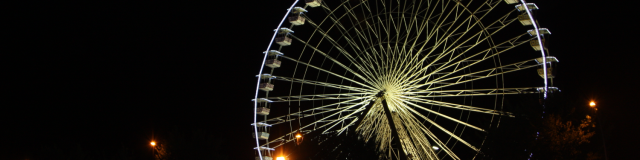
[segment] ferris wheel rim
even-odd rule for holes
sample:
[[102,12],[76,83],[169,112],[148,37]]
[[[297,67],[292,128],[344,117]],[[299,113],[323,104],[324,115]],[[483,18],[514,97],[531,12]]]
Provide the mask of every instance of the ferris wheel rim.
[[[261,79],[262,78],[258,77],[258,87],[256,87],[256,94],[254,100],[255,100],[254,105],[254,124],[258,123],[256,116],[257,111],[256,109],[258,105],[258,101],[259,97],[258,97],[260,81]],[[350,88],[355,90],[353,91],[372,91],[368,89],[376,89],[369,86],[362,84],[362,87],[367,87],[365,88],[355,88],[351,86],[345,87],[346,88]],[[281,22],[278,28],[281,28],[282,23],[284,22],[290,12],[298,1],[299,0],[296,0],[291,6],[288,11],[284,18]],[[268,54],[265,53],[260,71],[260,74],[263,74],[263,68],[265,64]],[[268,51],[270,50],[269,49],[272,45],[274,41],[275,37],[278,33],[276,32],[273,37],[267,50]],[[254,133],[256,137],[257,137],[258,133],[257,125],[254,125]],[[256,138],[257,148],[259,151],[261,146],[259,140]],[[296,72],[294,70],[294,76],[290,77],[288,77],[293,86],[293,81],[294,81],[292,77],[295,77]],[[349,94],[369,94],[369,96],[371,96],[370,93],[363,93],[365,92],[357,93],[353,93],[349,92]],[[358,100],[365,99],[367,98],[363,98],[349,98],[347,99],[354,100]],[[304,95],[291,95],[291,91],[288,97],[290,98],[295,96],[299,96],[300,97]],[[546,96],[546,91],[548,90],[546,84],[546,77],[545,79],[545,98]],[[281,99],[284,97],[286,98],[287,96],[281,96],[279,97],[273,97],[276,99]],[[471,128],[478,129],[484,131],[484,130],[478,127],[473,127]],[[505,113],[497,113],[497,115],[503,115],[507,113]],[[282,56],[283,57],[293,60],[293,58]],[[302,54],[298,59],[297,61],[301,60],[302,56]],[[361,80],[367,80],[366,78],[362,78],[360,74]],[[344,87],[342,86],[337,85],[333,87]],[[527,67],[531,68],[529,67],[535,67],[535,65],[532,65]],[[303,78],[302,81],[310,81]],[[259,155],[262,159],[262,156],[258,150]],[[317,27],[314,31],[314,34],[318,29]],[[545,73],[544,75],[546,76],[546,68],[544,69]],[[297,62],[296,66],[300,64],[300,62]],[[368,100],[366,101],[371,101],[373,99],[367,99]],[[547,59],[542,57],[543,61]],[[310,65],[306,65],[308,69]],[[434,90],[439,88],[434,88],[436,89],[431,89],[429,90]],[[502,92],[504,96],[506,92]],[[504,86],[502,91],[505,91]],[[528,88],[520,88],[523,89],[530,89]],[[264,98],[269,99],[269,96]],[[484,29],[482,29],[482,31],[487,31]],[[532,60],[529,60],[525,62],[529,62]],[[294,39],[298,39],[299,40],[296,36]],[[538,38],[540,34],[538,32]],[[542,63],[546,65],[546,62]],[[298,99],[299,102],[302,99]],[[361,105],[364,107],[367,105]],[[324,58],[329,57],[328,55]],[[514,92],[508,92],[511,93],[516,93]],[[547,66],[543,65],[541,65],[545,67]],[[441,81],[447,81],[445,80],[447,79],[443,80]],[[521,1],[524,3],[524,0]],[[502,67],[502,64],[499,66]],[[493,89],[496,90],[500,90],[498,89]],[[435,113],[439,113],[437,112],[432,112]],[[335,23],[332,25],[336,25]],[[536,28],[536,32],[538,31]],[[332,66],[334,65],[336,64],[332,64]],[[287,77],[283,77],[286,79]],[[451,77],[449,78],[453,78],[455,77]],[[417,87],[415,88],[419,88],[421,87]],[[372,98],[370,97],[366,97],[368,98]],[[357,105],[353,105],[354,107]],[[355,122],[355,120],[351,122]],[[326,16],[329,17],[330,15]],[[411,104],[413,103],[408,102]],[[540,38],[537,39],[540,40]],[[507,42],[502,42],[505,43]],[[544,51],[543,54],[544,56]],[[357,73],[352,73],[355,74]],[[439,87],[442,88],[444,87]],[[489,89],[484,89],[487,90]],[[516,90],[518,89],[513,89]],[[324,95],[326,94],[321,94]]]

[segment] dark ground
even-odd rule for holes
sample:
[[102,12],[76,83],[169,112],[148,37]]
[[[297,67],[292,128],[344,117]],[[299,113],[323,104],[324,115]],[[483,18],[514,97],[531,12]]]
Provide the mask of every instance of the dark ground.
[[[10,34],[3,52],[5,62],[3,90],[5,91],[1,114],[0,159],[19,159],[43,157],[59,157],[80,152],[89,156],[119,158],[113,153],[130,155],[135,159],[148,159],[151,151],[148,144],[153,134],[170,140],[172,134],[196,135],[203,132],[213,136],[214,143],[193,145],[215,150],[216,154],[236,159],[253,159],[252,140],[249,135],[255,80],[264,51],[273,32],[290,2],[270,1],[214,1],[194,3],[159,1],[117,3],[113,2],[48,2],[26,2],[16,5],[17,10],[6,13],[9,18],[5,32]],[[637,64],[638,24],[634,14],[626,7],[632,4],[597,1],[530,1],[538,3],[540,23],[553,32],[550,51],[561,60],[556,83],[570,101],[595,99],[604,116],[609,159],[634,159],[638,142],[637,97],[639,68]]]

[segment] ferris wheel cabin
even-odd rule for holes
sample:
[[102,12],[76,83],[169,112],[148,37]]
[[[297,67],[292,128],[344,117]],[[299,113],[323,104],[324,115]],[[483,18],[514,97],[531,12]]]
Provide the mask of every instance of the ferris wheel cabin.
[[316,7],[321,6],[321,4],[322,0],[305,0],[306,4],[311,7]]
[[519,0],[503,0],[508,4],[515,4],[519,3]]
[[280,61],[276,59],[270,59],[266,61],[265,65],[271,68],[279,68],[281,65],[281,61]]
[[276,43],[282,46],[287,46],[291,45],[292,39],[288,37],[288,33],[289,34],[294,32],[290,29],[286,28],[281,28],[275,31],[279,32],[278,33],[278,35],[275,39]]
[[[267,140],[269,137],[269,133],[265,132],[258,132],[258,136],[260,140]],[[253,137],[255,138],[255,134],[251,134],[254,135]]]
[[260,90],[265,91],[272,91],[274,87],[274,85],[269,83],[261,83],[259,87]]
[[[552,33],[546,28],[540,28],[539,30],[540,34],[545,35],[549,35]],[[531,29],[533,30],[528,30],[527,32],[532,36],[537,36],[537,32],[534,31],[536,30]]]
[[282,46],[287,46],[291,45],[292,39],[288,37],[277,37],[275,40],[277,44],[281,45]]
[[[262,160],[273,160],[273,158],[268,156],[262,156]],[[260,157],[255,157],[255,160],[261,160]]]
[[[536,5],[533,3],[527,3],[526,7],[530,10],[536,10],[538,9],[537,5]],[[517,10],[521,12],[525,10],[526,10],[525,6],[521,4],[515,6]]]
[[518,16],[518,20],[523,24],[521,25],[528,26],[533,25],[533,23],[528,14],[522,14]]
[[[547,56],[546,59],[547,64],[544,65],[547,65],[547,78],[555,78],[553,72],[553,66],[552,64],[559,62],[557,58],[553,56]],[[543,78],[544,78],[544,69],[542,68],[538,68],[537,71],[539,76]],[[535,60],[538,64],[542,64],[543,63],[543,59],[541,56],[540,58],[536,58]]]
[[[542,49],[540,45],[540,42],[536,39],[533,40],[532,41],[531,39],[530,44],[535,51],[540,51]],[[543,39],[541,40],[543,45],[545,44],[545,39]],[[546,48],[548,47],[544,46],[545,49],[548,49]]]
[[292,24],[297,26],[302,25],[304,24],[306,19],[300,15],[294,15],[296,16],[289,17],[289,22]]

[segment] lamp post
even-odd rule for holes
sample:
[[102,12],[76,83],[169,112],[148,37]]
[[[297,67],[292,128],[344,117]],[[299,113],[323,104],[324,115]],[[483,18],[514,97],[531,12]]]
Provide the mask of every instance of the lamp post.
[[[604,134],[603,127],[604,126],[601,120],[602,116],[598,116],[597,118],[596,116],[597,123],[599,124],[599,128],[601,132],[601,134],[603,145],[605,157],[606,160],[608,160],[606,145]],[[589,106],[594,109],[594,114],[597,115],[597,110],[595,101],[592,100],[589,102]]]
[[152,154],[154,158],[155,160],[156,158],[155,152],[155,148],[156,142],[155,141],[151,141],[150,144],[152,147]]

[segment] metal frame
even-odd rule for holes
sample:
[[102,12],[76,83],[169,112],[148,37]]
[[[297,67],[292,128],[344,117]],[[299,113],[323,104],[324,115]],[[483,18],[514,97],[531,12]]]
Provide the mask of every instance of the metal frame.
[[[289,90],[289,96],[276,91],[261,92],[257,87],[254,102],[254,119],[253,125],[257,137],[258,127],[274,127],[313,117],[317,119],[276,138],[271,138],[263,143],[256,139],[259,158],[279,147],[295,140],[292,135],[301,131],[306,134],[317,131],[321,134],[341,134],[353,127],[366,140],[375,139],[380,152],[389,158],[411,155],[418,159],[439,159],[445,157],[460,159],[452,150],[458,142],[478,153],[483,146],[474,145],[463,139],[458,127],[441,126],[431,115],[459,124],[463,130],[468,127],[476,131],[486,132],[486,128],[470,124],[461,115],[457,118],[440,112],[433,106],[459,110],[463,113],[505,117],[515,117],[512,113],[502,111],[498,99],[506,95],[542,93],[547,98],[546,58],[541,58],[543,63],[537,63],[536,58],[503,65],[499,56],[536,38],[541,43],[541,34],[528,6],[533,5],[521,0],[522,4],[494,21],[485,19],[503,0],[489,0],[476,4],[478,8],[469,8],[472,2],[443,0],[407,1],[379,0],[388,3],[399,3],[395,6],[378,5],[378,1],[370,0],[354,2],[343,0],[331,8],[323,2],[317,8],[309,10],[311,15],[323,11],[328,15],[319,21],[300,14],[305,20],[305,25],[311,26],[313,30],[306,40],[297,35],[286,33],[295,42],[290,45],[303,45],[303,51],[287,51],[289,56],[279,55],[282,61],[287,61],[287,67],[295,67],[294,73],[273,75],[275,68],[268,72],[263,71],[268,54],[265,54],[259,74],[267,77],[258,78],[258,87],[263,78],[268,83],[282,83],[276,90]],[[473,83],[488,78],[495,78],[497,83],[508,74],[541,66],[545,70],[544,87],[528,87],[506,88],[497,84],[495,88],[473,89]],[[525,9],[534,26],[536,35],[532,38],[524,35],[531,34],[524,30],[501,42],[496,43],[493,38],[505,28],[516,24],[518,12],[521,8]],[[282,103],[296,104],[305,109],[283,115],[264,116],[264,120],[258,120],[256,113],[257,104],[272,105]],[[476,106],[463,103],[449,102],[446,98],[495,97],[496,102],[489,107],[482,105]],[[270,50],[279,31],[286,28],[281,26],[299,0],[295,0],[276,29],[267,51],[282,51],[282,45],[276,50]],[[393,134],[402,147],[398,153],[388,147],[392,140]],[[324,105],[317,107],[306,107],[301,103],[311,103],[321,101]],[[482,64],[493,63],[494,67],[477,69]],[[322,57],[322,64],[312,61],[313,57]],[[450,137],[445,139],[435,132],[440,132]],[[294,85],[299,85],[300,91],[293,90]],[[438,146],[442,150],[434,150],[432,146]],[[547,57],[543,48],[541,57]],[[287,31],[298,25],[291,24]],[[295,10],[308,10],[306,6]],[[271,92],[281,94],[276,96],[270,95]]]

